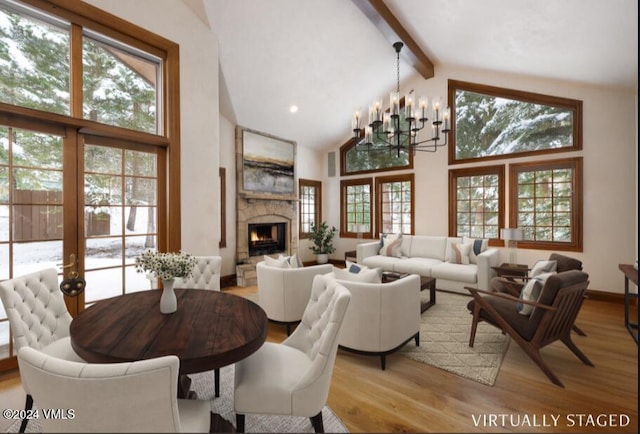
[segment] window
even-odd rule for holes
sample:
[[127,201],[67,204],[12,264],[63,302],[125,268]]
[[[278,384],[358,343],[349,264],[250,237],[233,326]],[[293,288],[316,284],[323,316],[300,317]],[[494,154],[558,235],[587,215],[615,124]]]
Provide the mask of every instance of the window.
[[378,232],[387,233],[396,233],[413,234],[414,230],[414,220],[413,216],[414,210],[414,174],[408,174],[386,177],[379,177],[375,179],[376,185],[377,211],[376,215],[378,224]]
[[299,193],[300,197],[299,204],[299,239],[309,238],[311,231],[311,226],[321,223],[321,196],[322,198],[321,182],[312,180],[303,179],[299,179]]
[[524,229],[526,240],[519,242],[519,246],[525,248],[556,249],[582,251],[582,157],[574,158],[549,161],[512,164],[510,168],[510,183],[511,187],[510,202],[510,222],[517,222],[517,226]]
[[504,192],[504,165],[452,170],[449,173],[449,231],[452,236],[461,237],[465,236],[473,238],[484,238],[497,240],[499,236],[499,229],[504,227],[504,208],[503,204]]
[[[60,18],[14,2],[0,5],[0,102],[89,120],[151,134],[162,134],[162,72],[165,53],[138,40],[137,47],[85,27],[90,24],[83,21],[83,27]],[[71,67],[70,57],[81,52],[82,64]],[[71,35],[76,26],[82,28],[81,37],[76,38]],[[102,29],[118,37],[117,31]],[[133,43],[137,40],[121,37]],[[59,9],[61,15],[68,15]],[[70,20],[77,19],[70,14]],[[81,87],[74,84],[81,83]]]
[[449,163],[453,164],[473,160],[495,159],[545,153],[573,151],[582,149],[581,127],[582,123],[582,102],[575,100],[469,83],[449,80],[449,99],[452,110],[452,139],[453,145],[449,147]]
[[372,197],[373,191],[373,182],[372,177],[352,180],[341,180],[341,214],[340,237],[357,238],[359,233],[367,237],[371,238],[373,233]]

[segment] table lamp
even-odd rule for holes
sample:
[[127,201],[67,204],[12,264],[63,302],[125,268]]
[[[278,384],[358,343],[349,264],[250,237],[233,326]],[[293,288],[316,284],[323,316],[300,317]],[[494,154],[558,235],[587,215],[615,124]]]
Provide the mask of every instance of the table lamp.
[[517,241],[524,239],[524,230],[519,228],[502,228],[500,231],[501,238],[507,242],[509,261],[510,265],[517,265]]
[[363,236],[363,234],[367,232],[368,228],[366,224],[356,224],[355,226],[355,230],[357,233],[357,237],[358,241],[362,240]]

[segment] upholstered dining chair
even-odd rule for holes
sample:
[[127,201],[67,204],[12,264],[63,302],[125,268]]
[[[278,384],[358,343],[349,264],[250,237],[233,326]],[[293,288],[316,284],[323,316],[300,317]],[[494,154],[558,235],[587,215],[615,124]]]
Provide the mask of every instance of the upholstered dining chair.
[[322,410],[327,400],[339,339],[339,333],[351,296],[348,290],[331,277],[323,275],[318,275],[314,277],[310,299],[305,309],[301,322],[291,335],[281,343],[266,342],[255,353],[235,364],[235,379],[234,406],[237,432],[244,432],[245,415],[253,413],[262,414],[273,414],[309,417],[316,432],[323,432]]
[[174,284],[174,288],[188,288],[197,289],[220,290],[220,282],[222,258],[221,256],[195,256],[196,264],[189,278],[176,278]]
[[[176,278],[174,282],[174,289],[179,288],[185,288],[211,290],[220,290],[220,282],[222,257],[218,256],[195,256],[196,264],[190,277],[186,278]],[[215,396],[220,397],[220,369],[214,369],[215,387]]]
[[29,383],[35,400],[40,409],[65,409],[64,417],[39,417],[44,432],[209,432],[211,423],[210,403],[206,401],[177,399],[179,360],[177,356],[167,356],[133,362],[102,364],[75,362],[59,359],[32,348],[24,347],[17,353],[21,374]]
[[[56,268],[49,268],[0,282],[0,296],[9,321],[14,344],[14,348],[16,352],[25,347],[33,348],[55,357],[73,361],[83,361],[72,349],[69,336],[69,329],[72,318],[67,309],[63,295],[59,288]],[[25,410],[30,410],[34,404],[29,383],[22,377],[22,384],[26,394]],[[21,423],[20,432],[24,432],[28,421],[25,417]]]
[[[522,290],[526,283],[532,276],[527,277],[517,276],[502,276],[492,278],[490,283],[493,290],[499,292],[503,292],[508,293],[516,297],[519,297]],[[572,270],[583,271],[583,266],[581,260],[557,253],[551,253],[547,261],[545,262],[554,262],[553,271],[559,273]],[[587,336],[575,323],[572,328],[576,333],[582,336]],[[545,261],[538,261],[541,263]]]
[[[581,352],[571,339],[571,329],[582,305],[589,282],[587,274],[576,269],[555,274],[548,277],[535,302],[513,296],[509,294],[466,287],[474,297],[467,306],[473,315],[469,346],[473,348],[478,322],[484,321],[500,329],[511,337],[539,367],[555,385],[565,387],[543,360],[540,353],[540,349],[559,340],[563,342],[585,365],[594,366],[592,362]],[[534,309],[526,314],[517,310],[525,304]]]

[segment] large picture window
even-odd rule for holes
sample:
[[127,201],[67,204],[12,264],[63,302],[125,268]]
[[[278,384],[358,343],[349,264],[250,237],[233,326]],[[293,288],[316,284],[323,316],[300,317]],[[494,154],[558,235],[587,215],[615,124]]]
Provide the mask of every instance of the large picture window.
[[449,164],[479,160],[509,158],[515,155],[521,156],[535,154],[570,151],[582,149],[581,125],[582,121],[582,102],[575,100],[470,83],[449,80],[449,100],[452,111],[452,144],[449,148]]

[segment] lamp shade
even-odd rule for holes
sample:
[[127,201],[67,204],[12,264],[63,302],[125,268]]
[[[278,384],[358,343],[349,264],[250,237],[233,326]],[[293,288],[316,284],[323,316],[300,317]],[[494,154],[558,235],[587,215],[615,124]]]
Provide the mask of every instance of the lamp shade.
[[503,240],[512,241],[510,240],[516,241],[523,240],[524,238],[524,230],[520,228],[502,228],[500,231],[500,235]]

